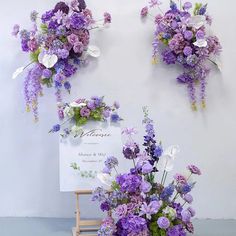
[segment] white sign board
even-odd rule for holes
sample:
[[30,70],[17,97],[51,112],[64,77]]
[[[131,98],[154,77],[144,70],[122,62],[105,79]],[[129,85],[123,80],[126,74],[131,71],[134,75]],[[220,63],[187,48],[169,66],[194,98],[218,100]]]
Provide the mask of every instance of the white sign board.
[[[104,167],[104,162],[108,156],[114,156],[121,160],[122,155],[122,151],[121,130],[119,126],[107,123],[101,122],[92,122],[83,126],[83,132],[78,137],[60,138],[60,190],[63,192],[79,190],[89,190],[101,185],[101,182],[97,179],[97,174],[101,172]],[[78,169],[73,169],[70,165],[75,165]]]

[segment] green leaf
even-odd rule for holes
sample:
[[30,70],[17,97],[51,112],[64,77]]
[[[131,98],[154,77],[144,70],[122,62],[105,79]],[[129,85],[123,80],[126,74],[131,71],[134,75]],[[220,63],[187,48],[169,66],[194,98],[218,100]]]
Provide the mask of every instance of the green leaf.
[[194,15],[198,15],[199,13],[200,8],[202,7],[202,3],[196,3],[195,5],[194,12],[193,10]]
[[48,28],[46,24],[41,24],[40,26],[42,33],[46,34],[48,32]]
[[30,60],[33,62],[38,62],[38,56],[40,52],[40,49],[38,49],[35,51],[30,53]]

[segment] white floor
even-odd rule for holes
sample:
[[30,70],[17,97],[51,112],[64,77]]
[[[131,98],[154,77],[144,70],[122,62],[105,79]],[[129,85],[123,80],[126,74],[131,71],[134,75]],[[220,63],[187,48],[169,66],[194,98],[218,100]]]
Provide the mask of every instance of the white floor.
[[[0,236],[71,236],[71,229],[74,225],[74,219],[66,219],[44,218],[0,218]],[[236,221],[232,220],[195,220],[194,224],[196,229],[194,236],[236,236]]]

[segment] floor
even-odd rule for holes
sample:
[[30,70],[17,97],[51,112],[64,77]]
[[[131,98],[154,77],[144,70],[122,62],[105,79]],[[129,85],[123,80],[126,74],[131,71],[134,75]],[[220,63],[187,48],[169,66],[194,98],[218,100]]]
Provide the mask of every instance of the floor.
[[[74,225],[74,219],[66,219],[44,218],[0,218],[0,236],[71,236],[71,229]],[[196,220],[194,223],[196,230],[195,236],[236,236],[236,221],[232,220]]]

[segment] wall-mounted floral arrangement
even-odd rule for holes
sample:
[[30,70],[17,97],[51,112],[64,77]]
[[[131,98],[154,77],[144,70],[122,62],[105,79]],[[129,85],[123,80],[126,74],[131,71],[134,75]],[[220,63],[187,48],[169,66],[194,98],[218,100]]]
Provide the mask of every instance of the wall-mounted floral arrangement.
[[63,86],[69,93],[71,88],[70,77],[75,74],[79,67],[87,64],[89,55],[97,58],[100,54],[100,50],[95,46],[90,45],[90,32],[91,30],[103,27],[111,22],[111,15],[106,12],[101,20],[96,21],[93,17],[91,10],[88,9],[84,0],[72,0],[70,3],[58,2],[54,8],[46,12],[40,16],[37,11],[33,11],[30,16],[33,25],[30,30],[20,29],[19,25],[14,26],[12,34],[15,36],[19,35],[21,42],[22,51],[30,54],[30,63],[23,67],[17,69],[13,76],[14,79],[27,68],[29,69],[24,82],[24,93],[27,111],[32,110],[35,120],[38,121],[38,98],[43,95],[43,87],[52,87],[57,99],[58,104],[62,101],[61,92]]
[[[206,78],[210,71],[209,67],[207,66],[207,62],[211,62],[217,66],[220,66],[215,59],[220,53],[222,48],[218,38],[210,32],[209,27],[212,22],[212,18],[207,12],[207,4],[196,3],[194,8],[191,2],[185,2],[182,4],[181,0],[178,1],[178,4],[171,0],[170,3],[170,8],[165,12],[160,8],[161,2],[158,0],[150,0],[149,6],[144,7],[141,11],[141,16],[144,20],[148,15],[155,23],[155,29],[153,45],[153,63],[156,64],[159,56],[167,65],[176,64],[180,65],[184,72],[177,77],[177,81],[182,84],[185,84],[188,89],[191,101],[192,109],[197,111],[197,103],[196,88],[198,84],[200,88],[200,99],[202,107],[205,108],[206,86],[207,83]],[[158,9],[159,13],[156,15],[151,15],[150,10],[155,7]]]

